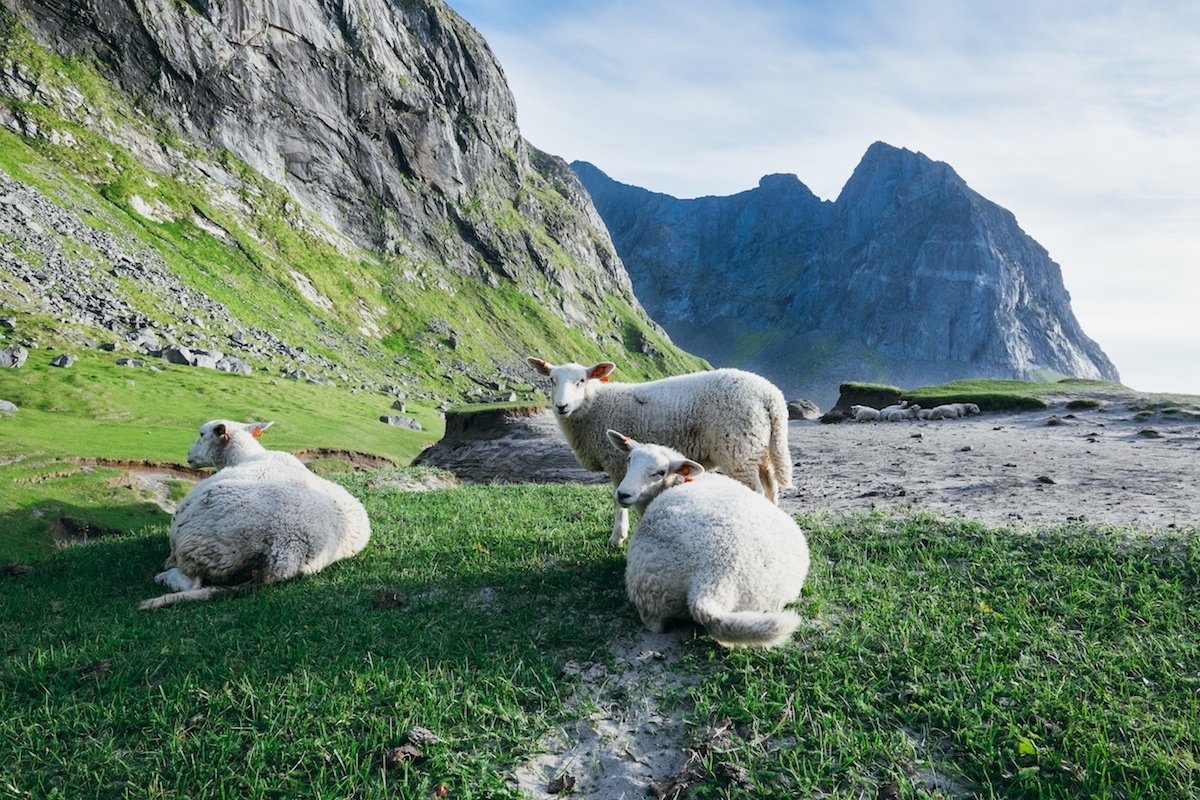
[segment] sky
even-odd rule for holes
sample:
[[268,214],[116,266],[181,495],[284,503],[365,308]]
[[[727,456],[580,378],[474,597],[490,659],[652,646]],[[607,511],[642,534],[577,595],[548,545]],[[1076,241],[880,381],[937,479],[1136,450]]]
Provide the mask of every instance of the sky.
[[1080,326],[1115,362],[1124,384],[1141,391],[1200,393],[1200,4],[1191,0],[1138,3],[1101,0],[672,0],[449,0],[450,5],[482,34],[501,64],[517,103],[519,128],[529,143],[565,159],[589,161],[618,181],[683,198],[732,194],[755,187],[763,174],[794,173],[820,198],[834,200],[871,143],[881,141],[948,163],[976,192],[1014,213],[1023,230],[1045,247],[1060,266]]

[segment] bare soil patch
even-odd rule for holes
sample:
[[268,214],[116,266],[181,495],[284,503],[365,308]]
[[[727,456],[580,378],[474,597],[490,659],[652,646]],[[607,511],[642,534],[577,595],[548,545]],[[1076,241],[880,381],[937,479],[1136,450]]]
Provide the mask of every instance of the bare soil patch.
[[967,419],[824,425],[792,422],[790,436],[796,488],[784,495],[781,505],[791,513],[856,511],[882,508],[899,512],[925,511],[965,517],[993,524],[1048,526],[1070,523],[1097,523],[1150,529],[1200,525],[1200,420],[1188,414],[1139,414],[1125,409],[1067,411],[1063,406],[1040,412],[988,413]]

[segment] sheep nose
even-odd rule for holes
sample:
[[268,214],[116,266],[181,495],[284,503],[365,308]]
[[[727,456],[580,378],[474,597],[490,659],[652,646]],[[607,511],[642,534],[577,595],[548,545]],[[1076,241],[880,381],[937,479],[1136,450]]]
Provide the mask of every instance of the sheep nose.
[[558,413],[565,415],[567,411],[568,405],[564,403],[562,404],[557,404],[556,407]]
[[632,493],[624,491],[617,491],[617,500],[620,505],[625,506],[630,505],[632,498]]

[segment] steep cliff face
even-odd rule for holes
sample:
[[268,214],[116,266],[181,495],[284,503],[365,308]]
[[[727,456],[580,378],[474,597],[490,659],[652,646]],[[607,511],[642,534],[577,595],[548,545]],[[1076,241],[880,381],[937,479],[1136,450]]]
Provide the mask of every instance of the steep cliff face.
[[[0,122],[40,155],[76,171],[84,162],[84,182],[106,187],[105,198],[127,208],[132,196],[168,207],[158,222],[200,221],[197,236],[212,233],[202,222],[220,218],[226,244],[273,213],[290,229],[324,242],[351,261],[380,260],[383,274],[340,276],[361,287],[319,309],[335,322],[358,329],[366,306],[378,340],[409,338],[429,322],[437,333],[447,324],[430,311],[436,291],[458,298],[476,292],[483,324],[508,312],[520,319],[543,313],[557,319],[557,345],[573,338],[565,329],[576,327],[595,352],[619,352],[636,339],[645,372],[695,365],[671,345],[642,309],[587,194],[565,162],[526,144],[517,127],[514,102],[499,65],[477,32],[438,0],[4,0],[0,60]],[[266,272],[301,272],[297,285],[327,286],[331,279],[285,256],[268,264],[258,251],[249,259]],[[539,344],[514,325],[499,339],[508,359]],[[179,210],[179,197],[155,197],[155,176],[172,181],[192,209]],[[512,289],[530,301],[513,301]]]
[[[5,0],[57,53],[91,60],[143,109],[158,114],[190,139],[229,150],[257,172],[282,186],[340,231],[370,249],[403,249],[406,238],[429,248],[466,272],[481,260],[500,273],[514,273],[537,262],[536,247],[482,217],[511,203],[517,211],[542,220],[549,215],[525,188],[539,167],[516,126],[514,102],[499,65],[477,32],[440,2],[297,0],[144,0]],[[603,259],[585,238],[577,254],[586,255],[586,283],[597,290],[625,282],[613,259]],[[553,178],[575,207],[587,207],[561,169]],[[449,242],[437,231],[439,224],[450,224],[462,239]]]
[[909,386],[967,377],[1035,379],[1056,374],[1117,380],[1117,371],[1098,345],[1085,335],[1074,317],[1058,264],[1018,226],[1012,214],[977,194],[946,164],[878,142],[869,149],[835,202],[820,201],[793,176],[768,176],[758,188],[732,196],[679,200],[617,183],[589,164],[573,164],[594,200],[646,306],[680,344],[715,362],[759,369],[792,392],[828,397],[845,380],[887,381]]

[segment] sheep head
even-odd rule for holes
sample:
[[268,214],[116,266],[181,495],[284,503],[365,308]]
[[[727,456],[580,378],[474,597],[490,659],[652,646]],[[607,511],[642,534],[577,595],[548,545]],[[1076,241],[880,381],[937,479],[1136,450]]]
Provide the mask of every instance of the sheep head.
[[607,382],[616,365],[610,362],[600,362],[587,368],[575,362],[556,366],[542,359],[529,357],[526,362],[541,374],[550,378],[551,384],[551,402],[555,413],[560,417],[565,418],[587,406],[596,389],[596,382]]
[[198,438],[189,450],[187,458],[191,467],[211,466],[224,467],[249,454],[261,452],[264,448],[256,441],[274,422],[252,422],[242,423],[225,420],[211,420],[200,427]]
[[663,491],[674,486],[690,482],[705,471],[703,466],[669,447],[655,444],[643,444],[610,428],[606,432],[612,446],[630,455],[625,476],[615,490],[615,501],[623,507],[636,507],[641,513],[646,505]]

